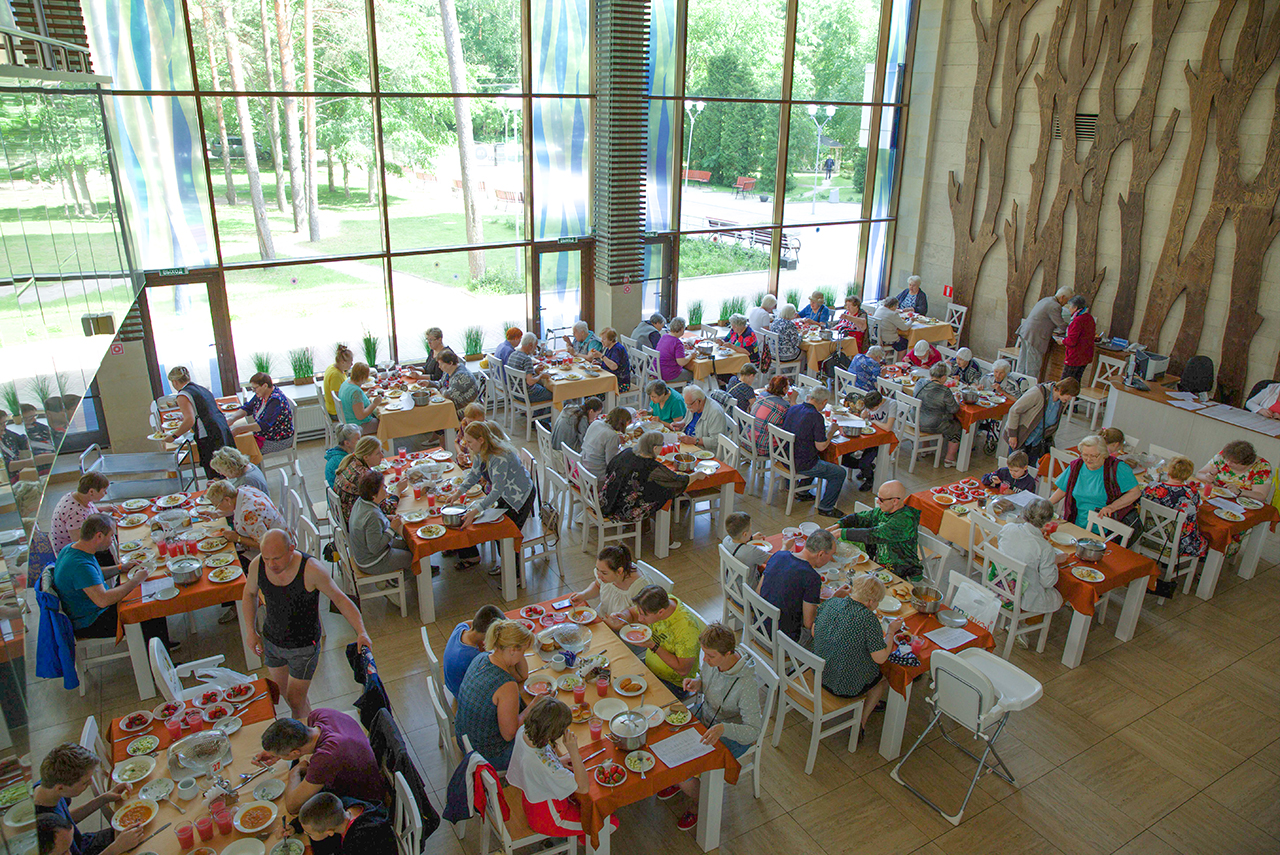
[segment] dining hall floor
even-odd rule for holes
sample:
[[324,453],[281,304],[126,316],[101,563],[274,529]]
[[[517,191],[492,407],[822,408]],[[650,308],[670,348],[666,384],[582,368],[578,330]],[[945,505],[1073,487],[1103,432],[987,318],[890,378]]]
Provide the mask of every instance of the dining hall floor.
[[[1081,666],[1071,671],[1059,662],[1070,618],[1062,611],[1055,616],[1045,654],[1015,646],[1010,660],[1044,683],[1044,697],[1031,708],[1013,715],[997,745],[1018,780],[1016,787],[988,774],[976,789],[960,826],[955,828],[888,776],[892,765],[877,753],[882,715],[874,714],[857,753],[849,754],[842,733],[823,740],[812,777],[802,772],[810,727],[793,714],[777,749],[765,741],[761,799],[753,799],[749,779],[726,788],[721,853],[958,854],[974,853],[1067,853],[1071,855],[1245,855],[1280,851],[1280,536],[1270,535],[1255,579],[1242,581],[1229,563],[1210,602],[1179,593],[1162,605],[1148,595],[1134,638],[1122,644],[1112,635],[1120,609],[1111,609],[1107,628],[1093,627]],[[365,618],[375,644],[375,657],[401,727],[405,731],[439,808],[448,776],[427,697],[415,593],[405,619],[387,599],[366,603]],[[54,743],[77,739],[86,715],[109,720],[141,706],[126,658],[92,669],[84,699],[51,680],[33,680],[29,700],[40,728],[31,733],[31,751],[36,763]],[[675,581],[674,593],[710,620],[721,614],[716,541],[703,519],[692,542],[674,525],[683,546],[663,561],[652,561],[652,536],[646,533],[644,557]],[[614,852],[698,853],[693,834],[678,831],[675,820],[688,806],[681,795],[665,803],[652,798],[621,810]],[[938,738],[937,729],[904,767],[902,775],[946,807],[958,805],[973,771],[973,761]],[[500,604],[497,579],[477,570],[461,575],[448,558],[435,586],[439,620],[428,628],[437,652],[454,626],[488,601]],[[313,705],[348,709],[359,693],[342,651],[353,635],[340,616],[325,614],[325,652],[310,694]],[[185,635],[184,620],[170,621],[184,662],[221,652],[231,668],[243,668],[237,627],[217,625],[218,608],[194,616],[193,635]],[[591,579],[592,561],[568,538],[561,548],[565,581],[541,560],[530,568],[528,586],[508,608],[581,589]],[[755,529],[771,532],[813,516],[812,503],[801,504],[790,518],[755,496],[739,497],[739,508],[751,512]],[[424,852],[442,855],[478,851],[478,827],[464,845],[444,826],[426,841]],[[313,499],[322,496],[323,449],[314,441],[299,451]],[[956,480],[954,470],[935,469],[922,457],[914,475],[900,474],[910,491]],[[904,752],[927,724],[926,684],[917,684],[906,727]],[[1075,421],[1060,430],[1059,446],[1069,447],[1087,431]],[[990,471],[995,461],[976,451],[970,475]],[[871,498],[846,486],[841,508]]]

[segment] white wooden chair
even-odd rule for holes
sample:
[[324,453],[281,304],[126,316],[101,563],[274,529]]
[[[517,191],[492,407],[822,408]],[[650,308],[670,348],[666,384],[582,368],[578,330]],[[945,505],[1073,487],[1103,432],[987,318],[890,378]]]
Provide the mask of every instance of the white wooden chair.
[[[426,680],[429,700],[437,723],[439,747],[443,750],[448,769],[453,770],[461,763],[461,752],[457,741],[452,710],[448,703],[442,701],[443,689],[435,676],[427,675]],[[453,825],[454,834],[460,839],[464,839],[466,834],[466,820]],[[423,627],[425,645],[425,627]]]
[[761,493],[763,489],[763,481],[769,465],[769,458],[767,454],[761,456],[757,451],[754,436],[755,418],[753,414],[735,407],[729,412],[737,426],[736,436],[739,452],[738,459],[746,468],[745,473],[740,470],[747,482],[747,491],[754,491],[756,478],[761,479]]
[[148,643],[148,647],[152,672],[156,684],[165,701],[185,701],[197,698],[208,688],[203,685],[190,688],[183,688],[181,678],[193,675],[199,669],[215,667],[221,664],[226,658],[221,654],[174,666],[166,648],[159,638],[152,638]]
[[827,388],[825,383],[819,378],[812,377],[805,374],[800,374],[797,379],[797,385],[807,396],[808,392],[804,390],[818,389],[823,389]]
[[269,440],[262,445],[261,450],[263,460],[260,466],[264,472],[279,467],[285,467],[291,470],[292,464],[298,460],[297,451],[297,432],[296,428],[297,408],[293,401],[286,396],[285,400],[290,411],[295,429],[289,438],[275,441]]
[[721,622],[736,632],[745,629],[747,621],[743,588],[748,586],[751,570],[731,553],[724,545],[720,543],[718,547],[719,559],[719,578],[723,601]]
[[989,547],[996,547],[1003,524],[975,511],[970,513],[968,517],[970,524],[968,550],[970,575],[975,578],[982,576],[987,565],[986,552]]
[[1052,446],[1049,450],[1049,472],[1038,480],[1037,491],[1040,496],[1047,499],[1053,492],[1057,478],[1064,471],[1077,459],[1078,455]]
[[857,386],[855,375],[848,370],[835,366],[833,372],[834,387],[837,400],[843,402],[846,396],[855,392],[862,394],[864,391]]
[[647,562],[637,560],[635,563],[637,569],[641,575],[647,578],[660,587],[670,595],[674,587],[674,583],[672,579]]
[[928,584],[940,590],[943,588],[947,562],[954,553],[954,545],[947,541],[934,535],[921,527],[917,534],[918,552]]
[[1073,400],[1068,416],[1073,416],[1079,406],[1083,405],[1089,409],[1091,429],[1096,429],[1101,412],[1107,400],[1110,389],[1109,380],[1123,378],[1127,361],[1104,355],[1098,354],[1091,383],[1087,386],[1082,385],[1079,395]]
[[[585,549],[586,528],[585,514],[581,513],[581,508],[585,506],[581,488],[576,479],[577,470],[584,468],[581,454],[563,444],[559,454],[563,459],[563,476],[544,462],[543,469],[550,481],[555,482],[558,477],[567,485],[564,492],[565,506],[562,522],[572,531],[578,522],[582,521],[582,543]],[[593,473],[599,480],[606,473]],[[556,483],[554,489],[558,489],[561,485]]]
[[918,456],[923,453],[934,452],[934,468],[940,465],[944,441],[942,435],[925,433],[919,427],[921,401],[905,391],[895,391],[894,396],[898,404],[895,425],[895,431],[900,441],[898,448],[899,454],[907,441],[912,444],[910,460],[908,471],[913,474]]
[[944,360],[949,360],[955,357],[958,352],[958,348],[953,348],[936,342],[934,345],[941,355]]
[[782,663],[781,649],[776,640],[777,636],[783,633],[775,631],[780,619],[780,609],[763,598],[755,589],[748,585],[744,585],[742,591],[746,620],[742,637],[744,645],[754,653],[772,663],[775,672],[781,673]]
[[305,514],[322,534],[327,534],[331,521],[328,511],[327,502],[312,500],[299,462],[295,462],[292,483],[301,498]]
[[99,796],[112,788],[111,773],[114,767],[111,753],[107,748],[95,715],[89,715],[86,719],[80,735],[79,744],[99,758],[100,762],[96,765],[91,774],[90,786],[95,796]]
[[647,400],[647,391],[648,384],[659,377],[656,351],[643,346],[632,348],[629,345],[628,350],[631,361],[633,384],[638,385],[640,396],[639,408],[643,408]]
[[809,485],[800,485],[801,478],[796,469],[794,450],[795,435],[776,425],[767,424],[770,437],[770,479],[768,492],[765,502],[771,504],[779,480],[786,482],[786,515],[791,516],[796,494],[810,490],[817,500],[824,482],[815,477]]
[[504,372],[507,389],[506,399],[510,416],[510,430],[514,434],[515,416],[522,412],[526,418],[525,442],[530,442],[533,423],[540,413],[550,416],[555,411],[551,401],[531,402],[528,398],[528,388],[524,374],[514,371]]
[[[519,453],[522,463],[535,479],[535,512],[530,515],[522,532],[521,553],[518,565],[520,569],[519,576],[523,576],[525,561],[534,559],[540,554],[550,559],[554,554],[558,574],[563,585],[565,578],[560,552],[560,543],[561,537],[559,529],[549,530],[543,527],[542,517],[539,512],[542,494],[537,488],[536,474],[539,470],[539,462],[524,448],[520,448]],[[548,473],[549,477],[558,480],[552,494],[563,484],[566,491],[568,486],[561,473]],[[551,503],[556,504],[554,498]]]
[[948,302],[946,314],[944,321],[952,327],[957,341],[959,341],[961,336],[968,310],[968,308],[952,302]]
[[[1002,657],[1008,660],[1016,637],[1040,632],[1036,651],[1043,654],[1048,635],[1052,612],[1039,612],[1025,610],[1022,605],[1023,582],[1027,571],[1027,565],[1000,551],[993,543],[986,548],[987,563],[992,572],[990,579],[984,573],[983,584],[1002,601],[997,624],[1007,623],[1007,634]],[[1037,624],[1026,624],[1026,618],[1040,615],[1043,619]]]
[[[369,574],[363,571],[356,563],[350,549],[349,539],[345,530],[335,527],[335,545],[343,559],[363,608],[363,601],[379,598],[387,598],[396,602],[399,606],[402,618],[408,616],[406,576],[411,572],[406,569],[385,573]],[[385,582],[390,583],[386,588],[379,588],[379,584]]]
[[1134,528],[1115,519],[1100,516],[1096,511],[1090,511],[1087,518],[1086,531],[1098,535],[1106,542],[1122,545],[1128,542],[1132,536]]
[[307,554],[317,558],[317,560],[323,560],[322,555],[323,548],[319,532],[315,526],[306,516],[299,518],[296,533],[297,542],[300,549]]
[[793,709],[812,724],[811,734],[805,769],[806,776],[812,774],[820,741],[823,737],[849,728],[848,752],[853,754],[857,749],[864,699],[860,697],[852,699],[836,696],[822,687],[822,676],[826,661],[775,628],[774,635],[779,645],[783,665],[778,672],[781,678],[778,711],[774,726],[773,743],[775,747],[779,744],[788,711]]
[[290,488],[286,491],[284,503],[281,507],[282,515],[288,529],[297,536],[299,521],[306,516],[301,498],[296,490]]
[[[721,494],[719,487],[708,487],[687,491],[677,496],[672,504],[672,519],[678,518],[682,508],[688,507],[688,539],[692,540],[694,536],[696,518],[702,514],[711,518],[720,512]],[[737,444],[729,437],[723,434],[718,434],[716,444],[716,456],[721,463],[733,469],[738,469]],[[717,531],[713,521],[711,529],[713,536]]]
[[1186,512],[1166,507],[1146,498],[1141,498],[1138,506],[1140,534],[1131,548],[1155,560],[1164,570],[1162,577],[1168,581],[1183,576],[1187,577],[1182,591],[1187,594],[1191,588],[1199,562],[1199,556],[1181,554],[1180,549]]
[[[970,578],[963,573],[954,570],[949,572],[947,589],[944,599],[951,609],[976,622],[993,632],[998,622],[1000,607],[1000,599],[982,584]],[[975,601],[979,603],[978,613],[972,613],[967,610],[958,609],[956,605],[956,595],[963,589]]]
[[422,855],[422,836],[424,831],[421,812],[402,772],[396,771],[394,775],[394,805],[393,830],[396,836],[398,855]]
[[1154,444],[1149,444],[1148,449],[1149,454],[1160,459],[1167,465],[1175,456],[1182,456],[1176,451]]
[[598,531],[595,554],[607,543],[634,539],[633,556],[638,559],[641,554],[641,539],[642,521],[617,521],[606,517],[601,508],[599,479],[582,466],[576,466],[575,481],[580,490],[584,504],[583,524],[584,528],[582,541],[583,551],[587,553],[592,527]]
[[[130,658],[127,649],[115,651],[116,645],[114,639],[75,639],[75,667],[79,682],[78,692],[81,697],[85,697],[87,690],[87,669],[109,661]],[[57,596],[52,580],[52,564],[41,572],[41,590],[45,593]],[[63,611],[60,604],[59,611]],[[91,656],[91,651],[96,654]]]
[[[489,840],[491,833],[500,842],[504,855],[514,855],[515,851],[534,844],[555,839],[534,831],[529,827],[523,806],[523,793],[512,784],[504,787],[504,796],[509,809],[509,818],[503,818],[498,795],[498,781],[492,775],[481,774],[486,793],[486,808],[481,818],[482,828],[481,853],[490,853]],[[539,850],[547,855],[562,853],[577,855],[577,836],[566,838],[564,842]],[[462,738],[466,752],[472,751],[469,739],[464,734]]]
[[757,334],[762,337],[772,359],[767,376],[770,379],[777,376],[789,377],[793,384],[797,384],[799,379],[803,372],[804,360],[804,354],[802,350],[799,357],[790,361],[783,361],[780,357],[781,351],[779,334],[770,330],[758,330]]
[[762,763],[762,748],[769,729],[768,725],[774,712],[779,692],[779,679],[777,674],[766,660],[758,656],[752,656],[756,677],[764,697],[761,706],[761,727],[759,735],[751,747],[738,758],[740,765],[740,775],[751,771],[754,797],[759,800]]

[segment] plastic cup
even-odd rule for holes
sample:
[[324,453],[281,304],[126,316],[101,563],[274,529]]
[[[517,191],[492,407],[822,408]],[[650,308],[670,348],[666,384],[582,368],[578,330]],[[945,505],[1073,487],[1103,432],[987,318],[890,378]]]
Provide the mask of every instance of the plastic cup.
[[181,734],[182,720],[181,716],[176,715],[165,720],[165,726],[171,740],[171,744],[181,738]]
[[184,850],[189,850],[193,848],[195,830],[193,824],[189,822],[185,822],[178,825],[175,830],[180,847]]
[[602,719],[593,716],[588,722],[590,735],[592,742],[598,741],[602,738],[602,734],[604,723]]
[[586,686],[585,682],[574,687],[573,692],[574,703],[579,705],[585,703]]
[[197,831],[202,841],[208,841],[212,839],[214,828],[214,821],[208,816],[203,816],[196,820],[195,825]]
[[232,814],[228,811],[224,809],[215,813],[214,818],[217,825],[219,834],[228,835],[232,833],[234,829],[232,819]]
[[599,697],[603,698],[608,695],[609,687],[609,678],[605,677],[599,677],[596,681],[596,688]]

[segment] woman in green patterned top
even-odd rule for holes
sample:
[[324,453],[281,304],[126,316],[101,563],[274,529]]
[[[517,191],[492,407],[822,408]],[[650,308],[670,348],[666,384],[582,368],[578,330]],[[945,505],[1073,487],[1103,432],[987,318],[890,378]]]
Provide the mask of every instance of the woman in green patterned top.
[[880,564],[903,578],[917,580],[923,575],[917,551],[917,537],[920,515],[919,511],[906,505],[907,490],[901,481],[886,481],[880,487],[876,498],[877,508],[869,511],[845,515],[839,522],[842,538],[847,541],[864,543],[875,548],[873,557]]

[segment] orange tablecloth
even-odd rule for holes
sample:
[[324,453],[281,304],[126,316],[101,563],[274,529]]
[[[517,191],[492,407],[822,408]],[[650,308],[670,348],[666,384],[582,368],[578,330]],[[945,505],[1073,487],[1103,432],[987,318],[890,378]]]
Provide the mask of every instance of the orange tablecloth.
[[847,356],[853,356],[860,352],[858,346],[857,339],[852,337],[813,341],[802,337],[800,346],[802,351],[806,354],[809,373],[815,376],[819,374],[822,363],[836,352],[838,346]]
[[[577,796],[582,812],[582,825],[594,840],[608,818],[621,808],[654,795],[661,790],[702,773],[724,768],[726,781],[731,784],[737,783],[740,765],[724,745],[718,742],[711,752],[675,768],[668,767],[655,755],[656,766],[643,777],[629,770],[626,780],[616,787],[604,787],[597,782],[593,773],[589,794]],[[648,687],[640,701],[661,706],[675,699],[670,692],[601,620],[590,626],[593,636],[588,653],[604,652],[609,657],[611,673],[616,676],[639,673],[646,676]],[[591,742],[588,723],[572,724],[583,756],[588,756],[605,747],[605,752],[587,763],[593,767],[608,757],[621,765],[627,753],[605,737],[599,742]],[[677,731],[665,722],[649,730],[647,743],[651,746]],[[587,703],[594,703],[599,698],[593,685],[587,688]],[[561,692],[558,696],[572,707],[572,692]],[[520,618],[520,608],[507,612],[507,618]],[[691,726],[702,733],[707,729],[696,719]],[[539,604],[549,613],[553,612],[550,599]],[[542,662],[535,652],[532,662],[536,668]],[[608,697],[618,697],[611,688]],[[545,673],[555,675],[549,668]]]
[[[920,660],[920,665],[911,667],[887,661],[880,666],[882,672],[888,680],[890,687],[901,695],[905,695],[907,686],[917,677],[928,672],[932,652],[941,648],[923,634],[943,626],[934,615],[915,614],[905,619],[904,628],[913,635],[923,638],[926,647],[917,655]],[[980,647],[987,650],[994,650],[995,644],[992,634],[983,626],[970,620],[964,628],[976,637],[956,648],[951,652],[972,647]]]
[[[912,507],[920,511],[920,525],[927,527],[931,532],[938,534],[942,525],[944,508],[933,500],[933,494],[928,490],[922,490],[909,495],[906,501],[907,506]],[[962,545],[967,547],[967,543]]]
[[890,454],[895,451],[899,441],[894,432],[885,430],[877,425],[874,435],[860,435],[853,438],[843,438],[839,440],[834,440],[821,454],[822,459],[839,464],[841,457],[845,454],[881,445],[888,445]]
[[[1154,560],[1115,544],[1108,544],[1106,553],[1100,562],[1087,562],[1076,559],[1073,563],[1059,568],[1058,582],[1054,585],[1074,610],[1083,615],[1093,615],[1096,605],[1106,593],[1114,589],[1124,587],[1137,578],[1149,577],[1152,582],[1159,576],[1160,569]],[[1101,571],[1105,577],[1103,581],[1095,583],[1086,582],[1073,575],[1070,568],[1076,564]],[[1061,547],[1058,551],[1067,551]]]
[[[416,575],[421,572],[420,560],[432,554],[448,550],[455,550],[492,541],[514,538],[518,556],[522,538],[520,530],[511,518],[505,515],[496,522],[480,524],[471,524],[459,529],[446,528],[442,536],[431,539],[420,537],[419,530],[428,524],[442,524],[442,515],[436,514],[416,523],[406,523],[404,527],[405,537],[413,555],[412,572]],[[408,511],[427,509],[426,495],[421,499],[415,499],[411,490],[407,490],[401,497],[397,511],[402,514]],[[454,493],[445,503],[437,502],[437,508],[447,504],[465,505],[470,501]],[[446,478],[456,477],[464,472],[452,461],[452,468],[445,473]],[[430,451],[416,454],[411,458],[411,462],[421,462]]]
[[[156,735],[164,747],[170,743],[164,723],[157,718],[147,729],[128,734],[120,727],[125,715],[112,720],[107,736],[112,740],[112,759],[114,764],[128,758],[126,749],[130,739],[120,739],[126,736],[133,738],[148,734]],[[255,698],[240,717],[244,725],[250,724],[275,718],[275,712],[266,679],[258,678],[253,681],[255,692],[248,697]],[[163,763],[157,763],[157,770],[163,777]],[[187,710],[195,708],[190,701],[184,705]]]
[[963,429],[967,430],[979,421],[990,419],[1001,419],[1013,406],[1015,399],[1007,396],[1003,402],[991,407],[985,407],[975,404],[962,403],[956,417]]
[[[735,492],[741,495],[745,490],[745,478],[735,469],[722,462],[717,458],[713,458],[714,462],[719,463],[719,469],[693,485],[693,492],[716,489],[728,483],[734,484]],[[660,459],[668,468],[675,471],[674,463],[665,459]],[[669,500],[664,508],[669,509],[673,503]],[[697,448],[693,446],[686,446],[690,449]]]
[[1280,511],[1274,505],[1268,504],[1257,510],[1246,510],[1244,520],[1239,522],[1231,522],[1220,517],[1212,511],[1214,506],[1202,502],[1197,517],[1198,528],[1208,541],[1212,549],[1225,553],[1228,546],[1234,536],[1240,535],[1256,526],[1269,523],[1272,533],[1276,530],[1277,522],[1280,522]]
[[[247,583],[243,575],[229,582],[215,583],[208,579],[210,568],[206,568],[200,580],[193,585],[178,588],[179,595],[169,600],[150,599],[142,601],[136,592],[118,605],[117,641],[124,639],[124,626],[150,619],[186,613],[202,608],[239,600]],[[140,555],[154,551],[149,523],[143,526],[119,529],[121,541],[138,540],[148,544],[136,553]],[[235,555],[235,547],[229,543],[224,549],[212,554],[228,553]],[[152,508],[138,513],[145,513],[149,519],[157,512]],[[216,518],[206,526],[221,526],[221,518]],[[193,499],[205,491],[190,493]],[[200,553],[198,557],[207,558],[210,554]],[[159,574],[153,572],[151,578],[159,578]],[[191,531],[191,536],[196,536],[196,531]]]

